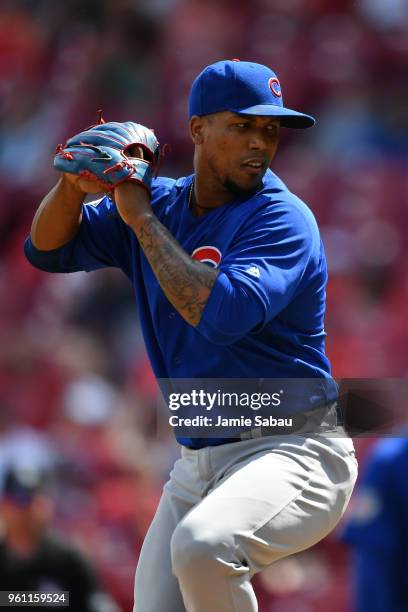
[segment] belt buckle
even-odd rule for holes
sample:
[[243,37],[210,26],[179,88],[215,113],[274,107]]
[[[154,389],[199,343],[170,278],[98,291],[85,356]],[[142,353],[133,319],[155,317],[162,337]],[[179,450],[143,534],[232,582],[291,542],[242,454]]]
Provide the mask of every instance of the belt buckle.
[[258,427],[242,433],[240,435],[240,439],[242,440],[255,439],[262,438],[262,427]]

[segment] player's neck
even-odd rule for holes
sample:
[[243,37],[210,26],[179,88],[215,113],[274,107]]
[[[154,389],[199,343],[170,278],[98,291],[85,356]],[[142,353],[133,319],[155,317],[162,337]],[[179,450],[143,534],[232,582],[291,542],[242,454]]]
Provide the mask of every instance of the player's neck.
[[192,212],[196,216],[201,216],[206,214],[232,200],[232,194],[226,189],[218,183],[211,179],[211,177],[206,177],[201,173],[196,173],[189,196],[189,206]]

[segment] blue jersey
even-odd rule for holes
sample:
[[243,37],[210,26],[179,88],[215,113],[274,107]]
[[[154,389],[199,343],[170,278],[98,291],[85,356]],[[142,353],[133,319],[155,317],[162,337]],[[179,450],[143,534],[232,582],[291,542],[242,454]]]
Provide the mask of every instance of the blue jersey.
[[[188,208],[188,197],[193,176],[178,179],[158,178],[153,183],[151,203],[157,217],[187,252],[202,262],[218,267],[220,272],[213,287],[198,327],[191,326],[178,314],[163,292],[133,232],[121,219],[112,200],[106,197],[97,204],[88,204],[83,207],[83,219],[77,236],[61,248],[45,252],[36,250],[28,238],[25,248],[26,255],[33,265],[50,272],[89,271],[108,266],[120,267],[131,281],[135,289],[142,328],[149,358],[157,378],[314,378],[327,381],[328,385],[316,384],[315,399],[320,397],[320,405],[336,398],[337,387],[330,375],[330,366],[324,350],[324,320],[327,273],[324,251],[315,219],[309,208],[291,192],[277,176],[268,169],[261,189],[247,200],[235,199],[198,218]],[[180,442],[194,447],[223,443],[223,439],[189,440],[182,438]]]
[[353,564],[355,587],[355,610],[359,612],[406,612],[408,608],[408,590],[406,576],[408,565],[408,488],[406,475],[408,470],[408,439],[402,438],[384,440],[377,444],[368,462],[360,485],[356,492],[351,516],[342,535],[342,539],[353,547]]

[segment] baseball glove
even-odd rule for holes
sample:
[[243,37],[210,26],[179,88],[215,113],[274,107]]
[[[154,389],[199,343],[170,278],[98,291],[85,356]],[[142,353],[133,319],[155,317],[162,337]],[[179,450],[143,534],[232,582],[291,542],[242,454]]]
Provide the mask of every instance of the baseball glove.
[[[115,122],[104,122],[100,114],[98,123],[70,138],[64,145],[58,145],[54,159],[54,167],[61,172],[74,174],[87,179],[97,181],[109,192],[124,181],[134,181],[139,183],[150,192],[152,179],[158,168],[160,153],[158,140],[151,130],[139,124],[129,121],[123,123]],[[143,152],[143,158],[131,157],[133,147],[140,147]]]

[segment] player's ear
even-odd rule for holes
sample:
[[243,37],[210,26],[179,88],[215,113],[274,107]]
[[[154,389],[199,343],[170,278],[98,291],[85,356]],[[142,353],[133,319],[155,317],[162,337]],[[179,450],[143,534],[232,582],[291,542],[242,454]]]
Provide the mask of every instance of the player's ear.
[[203,143],[204,139],[205,121],[204,117],[197,116],[193,116],[190,121],[190,133],[192,140],[195,145],[199,145]]

